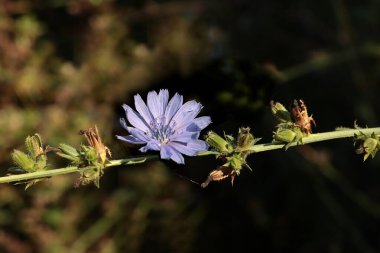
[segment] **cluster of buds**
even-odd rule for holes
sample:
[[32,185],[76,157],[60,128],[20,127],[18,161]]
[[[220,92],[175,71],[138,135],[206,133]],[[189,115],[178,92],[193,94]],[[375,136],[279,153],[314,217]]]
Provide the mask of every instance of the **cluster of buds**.
[[211,131],[206,135],[205,140],[211,147],[211,150],[203,152],[198,153],[198,155],[215,155],[217,159],[221,160],[225,163],[215,170],[210,173],[206,181],[200,185],[204,188],[212,181],[219,181],[226,178],[231,177],[231,183],[233,184],[235,176],[240,174],[241,169],[245,167],[251,170],[250,166],[247,164],[246,159],[249,154],[253,152],[253,148],[254,144],[258,142],[261,138],[255,138],[250,132],[250,127],[243,127],[239,129],[238,137],[235,139],[233,136],[224,134],[224,138],[214,132]]
[[354,145],[356,148],[356,153],[359,154],[363,154],[364,156],[363,160],[365,161],[370,155],[374,158],[377,151],[380,150],[380,136],[373,133],[369,136],[361,132],[359,133],[361,134],[355,134],[354,137]]
[[308,115],[307,107],[302,100],[294,100],[293,105],[291,108],[290,112],[280,103],[271,101],[271,110],[273,114],[276,118],[278,122],[276,129],[273,136],[274,141],[277,141],[286,143],[284,147],[287,149],[291,143],[295,142],[298,143],[302,143],[302,138],[312,133],[312,125],[316,125],[313,117]]
[[[19,150],[14,150],[11,155],[13,161],[16,166],[8,169],[8,172],[12,174],[19,174],[43,171],[47,170],[47,157],[46,153],[52,149],[48,148],[50,147],[44,148],[40,137],[37,133],[32,136],[28,136],[25,141],[25,144],[27,152],[26,153]],[[32,185],[43,179],[37,179],[26,182],[26,186],[25,189],[29,188]]]
[[103,170],[107,161],[107,157],[111,157],[111,153],[109,149],[103,143],[101,139],[96,126],[95,127],[80,131],[80,133],[84,135],[89,145],[82,145],[78,150],[71,146],[66,144],[59,144],[59,150],[56,154],[70,161],[71,165],[78,167],[81,175],[78,185],[84,185],[88,184],[92,182],[99,188],[99,182],[100,178],[103,174]]

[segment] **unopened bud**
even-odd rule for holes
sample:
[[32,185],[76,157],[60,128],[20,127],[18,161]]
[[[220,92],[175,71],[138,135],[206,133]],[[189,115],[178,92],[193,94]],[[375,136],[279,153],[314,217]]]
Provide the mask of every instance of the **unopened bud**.
[[210,131],[206,136],[206,137],[205,141],[211,146],[215,148],[220,152],[222,152],[229,153],[233,151],[233,147],[224,139],[220,136],[214,132]]
[[290,113],[281,103],[272,101],[270,102],[271,108],[271,110],[273,114],[278,120],[281,123],[292,122],[291,114]]
[[34,136],[28,136],[25,141],[25,145],[27,150],[32,157],[35,158],[40,155],[43,154],[42,142],[40,136],[37,134],[32,135]]
[[364,162],[368,157],[369,155],[373,155],[371,156],[374,157],[379,148],[379,140],[378,140],[374,138],[368,138],[364,141],[363,145],[364,151],[365,149]]
[[243,127],[239,129],[238,139],[237,142],[237,146],[242,150],[244,150],[250,148],[254,143],[254,137],[250,132],[250,128],[248,127]]
[[292,142],[296,139],[297,133],[290,129],[279,129],[276,133],[275,131],[274,137],[273,135],[274,140],[288,143]]
[[34,167],[35,161],[26,154],[23,152],[18,150],[14,150],[11,155],[12,157],[12,159],[16,165],[28,172],[30,172],[34,171]]

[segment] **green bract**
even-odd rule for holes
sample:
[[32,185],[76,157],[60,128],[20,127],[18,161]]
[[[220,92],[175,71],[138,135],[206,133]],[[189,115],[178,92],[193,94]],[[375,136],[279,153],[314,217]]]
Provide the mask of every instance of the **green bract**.
[[71,146],[67,144],[59,144],[59,150],[56,154],[70,161],[72,166],[78,167],[81,175],[79,183],[85,185],[92,182],[99,188],[99,179],[103,174],[103,170],[105,165],[108,161],[106,156],[111,156],[109,149],[103,144],[99,135],[96,125],[94,128],[90,128],[85,131],[81,131],[82,134],[85,135],[89,145],[82,145],[78,150]]
[[[9,169],[8,172],[15,174],[25,173],[29,173],[47,170],[47,162],[46,149],[43,148],[42,142],[40,137],[37,133],[32,136],[28,136],[25,141],[26,150],[27,152],[25,153],[19,150],[14,150],[11,155],[13,161],[16,166]],[[29,188],[29,187],[37,182],[43,179],[36,179],[30,181],[26,183],[25,189]]]
[[253,153],[253,147],[261,138],[255,138],[250,132],[250,127],[243,127],[239,129],[238,137],[236,139],[230,135],[224,135],[224,138],[214,132],[210,132],[206,135],[205,139],[207,143],[211,146],[211,150],[209,151],[199,153],[198,155],[215,155],[217,159],[223,160],[224,164],[215,170],[210,173],[206,182],[202,184],[203,187],[207,186],[209,182],[221,180],[227,177],[231,176],[231,182],[233,182],[235,175],[240,175],[240,170],[244,167],[251,169],[246,161],[246,157],[251,153]]
[[360,134],[355,134],[354,139],[354,146],[356,146],[356,153],[364,155],[363,159],[364,161],[371,155],[373,159],[380,148],[380,136],[373,133],[371,135],[367,135],[360,131]]
[[[287,149],[290,145],[290,144],[295,142],[298,144],[302,143],[302,138],[308,136],[311,131],[307,129],[301,124],[297,121],[302,121],[299,114],[293,115],[280,103],[271,101],[270,106],[271,104],[271,110],[273,114],[277,120],[276,130],[273,135],[273,140],[276,141],[285,143],[284,148]],[[310,118],[307,114],[306,108],[300,99],[302,107],[298,107],[298,103],[295,99],[295,105],[298,110],[291,110],[299,113],[304,110],[305,115],[303,115],[309,123],[313,121],[311,116]]]

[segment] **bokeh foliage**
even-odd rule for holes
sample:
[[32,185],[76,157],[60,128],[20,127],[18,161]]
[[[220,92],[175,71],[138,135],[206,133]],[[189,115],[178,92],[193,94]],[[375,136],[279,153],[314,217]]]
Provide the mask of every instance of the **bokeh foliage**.
[[[274,125],[268,105],[271,98],[289,105],[293,99],[303,98],[317,122],[317,131],[329,131],[338,126],[352,126],[355,119],[362,125],[378,126],[380,109],[379,91],[380,73],[379,13],[380,5],[377,1],[324,0],[320,1],[257,1],[248,0],[174,1],[50,0],[43,1],[3,0],[0,5],[0,151],[1,176],[10,165],[10,151],[21,147],[26,136],[39,132],[46,143],[54,147],[63,142],[78,146],[85,141],[78,131],[96,125],[116,158],[139,154],[132,147],[117,142],[113,136],[122,132],[117,119],[123,115],[120,104],[133,102],[132,95],[138,92],[144,95],[150,89],[169,88],[172,93],[178,91],[188,99],[195,98],[205,106],[203,113],[212,117],[213,125],[209,128],[218,133],[235,133],[239,127],[250,125],[255,136],[270,140]],[[232,252],[379,252],[380,186],[379,157],[362,165],[362,158],[355,155],[350,142],[339,141],[303,147],[295,150],[267,152],[251,156],[248,161],[255,173],[242,173],[231,188],[229,182],[213,183],[204,190],[189,180],[201,183],[216,166],[214,159],[202,158],[187,159],[185,168],[161,161],[144,166],[110,169],[100,181],[100,189],[90,186],[73,188],[76,176],[62,176],[44,181],[25,192],[22,186],[0,185],[0,252]],[[64,167],[64,162],[49,155],[49,167]]]

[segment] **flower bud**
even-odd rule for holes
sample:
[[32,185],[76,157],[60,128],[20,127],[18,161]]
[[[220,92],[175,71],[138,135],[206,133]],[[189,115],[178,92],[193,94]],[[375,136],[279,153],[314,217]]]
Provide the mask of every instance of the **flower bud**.
[[28,136],[25,141],[25,145],[27,150],[32,157],[35,158],[40,155],[43,154],[42,142],[40,136],[37,134],[32,135],[34,136]]
[[290,113],[281,103],[272,101],[270,102],[271,108],[271,110],[273,114],[278,120],[281,123],[292,122],[291,114]]
[[355,150],[357,154],[364,154],[364,162],[371,155],[374,159],[376,152],[380,149],[380,145],[379,136],[373,133],[370,136],[365,134],[362,132],[358,133],[360,134],[355,134],[354,137],[354,142]]
[[296,139],[297,135],[297,133],[290,129],[278,129],[277,133],[276,131],[273,137],[274,139],[274,140],[288,143],[292,142]]
[[379,140],[378,140],[374,138],[368,138],[364,141],[363,146],[365,153],[364,158],[364,162],[368,157],[369,155],[373,155],[371,156],[374,157],[379,148]]
[[35,161],[26,154],[23,152],[18,150],[14,150],[11,155],[13,160],[15,164],[24,170],[28,172],[30,172],[34,171],[34,167]]
[[248,127],[245,128],[243,127],[239,129],[239,132],[237,141],[237,145],[241,150],[245,150],[250,148],[254,143],[254,137],[250,132],[250,128]]
[[211,146],[217,149],[219,152],[230,153],[233,151],[233,147],[224,139],[220,136],[214,132],[210,131],[206,136],[206,137],[205,141]]

